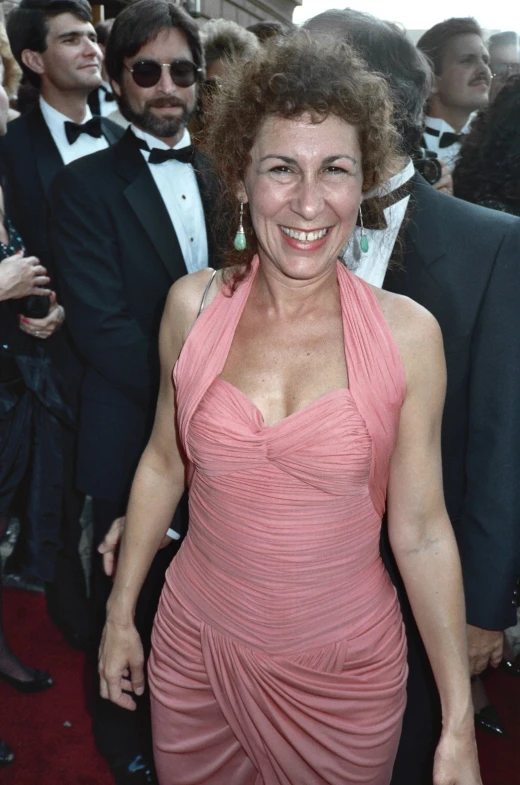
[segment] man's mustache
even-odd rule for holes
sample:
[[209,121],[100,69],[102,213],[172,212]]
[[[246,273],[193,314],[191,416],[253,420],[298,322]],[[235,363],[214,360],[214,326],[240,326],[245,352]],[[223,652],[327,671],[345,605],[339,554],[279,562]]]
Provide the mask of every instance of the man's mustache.
[[174,97],[170,98],[160,98],[154,99],[146,103],[146,108],[150,108],[154,107],[161,108],[170,108],[179,107],[185,109],[186,107],[186,103],[179,99]]

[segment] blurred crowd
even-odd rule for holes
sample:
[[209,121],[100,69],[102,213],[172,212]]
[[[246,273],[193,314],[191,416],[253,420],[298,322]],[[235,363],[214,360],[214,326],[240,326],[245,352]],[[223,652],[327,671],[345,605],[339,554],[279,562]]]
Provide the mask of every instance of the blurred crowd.
[[[45,592],[49,616],[71,646],[86,651],[95,663],[112,581],[114,555],[136,466],[151,431],[159,381],[157,340],[161,316],[170,286],[184,274],[219,265],[223,249],[247,235],[242,215],[221,215],[219,181],[205,147],[215,101],[232,71],[246,69],[264,47],[293,36],[293,26],[265,21],[246,29],[231,21],[215,18],[200,25],[169,0],[135,0],[115,18],[94,25],[88,0],[22,0],[7,10],[0,28],[1,84],[0,97],[0,539],[14,518],[20,521],[19,537],[4,570],[5,585],[35,585]],[[520,663],[503,632],[516,623],[516,585],[520,574],[518,485],[520,438],[517,415],[520,254],[518,222],[499,213],[520,217],[520,34],[508,30],[488,36],[475,18],[448,18],[425,32],[414,46],[400,26],[352,11],[323,12],[303,25],[309,36],[330,35],[355,47],[370,71],[384,74],[395,110],[394,122],[401,139],[402,166],[381,192],[365,194],[364,224],[343,251],[343,263],[371,284],[388,289],[387,264],[406,271],[396,288],[431,309],[445,330],[441,311],[458,285],[465,293],[450,315],[445,340],[448,365],[448,398],[443,427],[445,491],[463,562],[476,725],[499,737],[507,732],[495,707],[489,703],[480,673],[500,663],[514,679],[520,677]],[[117,783],[155,783],[147,694],[139,698],[136,712],[128,712],[98,696],[93,704],[93,733]],[[168,546],[159,552],[141,594],[136,616],[146,651],[166,569],[181,543],[187,515],[183,498]],[[41,663],[24,664],[24,652],[11,652],[0,619],[0,678],[25,694],[53,688],[53,679]],[[429,721],[423,708],[405,722],[428,741],[417,770],[395,773],[395,785],[431,783],[431,774],[421,778],[435,732],[435,698]],[[87,498],[92,507],[92,560],[86,576],[80,553],[81,518]],[[8,724],[1,721],[0,766],[13,763]],[[407,268],[412,246],[425,261],[420,273]],[[412,734],[402,754],[409,763],[421,745]],[[509,299],[491,296],[498,274]],[[438,242],[449,248],[453,264],[438,262],[446,250],[434,251]],[[490,456],[481,475],[471,473],[485,452]],[[464,401],[464,411],[450,405],[450,396]],[[471,321],[471,334],[456,328]],[[369,238],[370,253],[364,253],[364,236]]]

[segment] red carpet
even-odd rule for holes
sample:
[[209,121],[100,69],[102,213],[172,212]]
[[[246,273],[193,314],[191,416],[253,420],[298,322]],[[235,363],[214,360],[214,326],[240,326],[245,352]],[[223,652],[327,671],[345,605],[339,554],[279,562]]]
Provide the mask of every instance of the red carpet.
[[[57,684],[51,690],[37,695],[23,696],[0,681],[0,735],[15,751],[17,759],[11,767],[0,769],[0,782],[12,785],[114,785],[105,763],[95,750],[90,731],[90,720],[85,701],[85,659],[82,654],[69,648],[48,619],[43,596],[16,590],[4,590],[4,624],[12,648],[27,664],[49,670]],[[478,739],[484,785],[520,785],[520,681],[498,672],[492,673],[485,681],[491,699],[498,707],[508,733],[507,739],[497,739],[480,733]]]

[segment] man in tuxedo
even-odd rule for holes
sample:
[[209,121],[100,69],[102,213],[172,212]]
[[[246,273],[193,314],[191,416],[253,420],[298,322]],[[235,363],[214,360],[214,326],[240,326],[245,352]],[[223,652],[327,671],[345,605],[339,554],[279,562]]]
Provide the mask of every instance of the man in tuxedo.
[[[50,273],[53,289],[57,283],[49,247],[48,228],[48,194],[53,179],[69,162],[115,143],[123,131],[110,121],[93,118],[87,104],[88,95],[101,81],[101,56],[92,22],[91,8],[87,0],[22,0],[11,12],[8,23],[8,34],[14,55],[31,84],[40,89],[39,102],[30,111],[9,124],[7,135],[0,140],[0,164],[6,177],[6,212],[18,230],[29,253],[38,257]],[[64,475],[63,513],[61,531],[62,548],[57,556],[53,581],[46,585],[49,612],[70,644],[82,648],[88,645],[89,631],[86,586],[78,549],[81,534],[80,517],[84,496],[75,488],[74,473],[76,444],[74,431],[63,429]],[[71,406],[76,407],[82,369],[72,350],[66,325],[46,342],[46,348],[63,378]],[[37,337],[46,331],[52,321],[63,317],[63,309],[53,308],[45,319],[29,319],[22,323],[24,331]]]
[[[159,382],[158,331],[166,296],[172,283],[185,274],[215,263],[214,212],[218,199],[216,183],[206,157],[192,147],[186,127],[195,109],[198,90],[204,78],[203,55],[197,26],[188,14],[168,0],[139,0],[118,14],[107,45],[106,65],[121,111],[132,124],[116,146],[68,166],[56,179],[52,189],[53,249],[72,336],[86,366],[80,413],[78,480],[81,489],[93,497],[93,515],[96,546],[104,537],[113,520],[124,513],[134,471],[150,432]],[[149,750],[144,748],[138,722],[142,704],[135,715],[99,698],[95,711],[94,731],[100,751],[107,757],[118,782],[130,782],[137,752],[141,756],[136,766],[143,768]],[[150,629],[167,561],[171,560],[172,547],[160,553],[143,589],[136,618],[145,646],[149,645]],[[106,600],[111,587],[98,555],[93,574],[92,591],[100,629],[104,621]],[[177,512],[176,528],[181,531],[186,524],[186,514]]]
[[424,33],[417,43],[417,47],[428,57],[434,68],[435,82],[432,92],[428,98],[423,143],[427,149],[437,153],[450,167],[454,167],[461,145],[461,137],[468,132],[474,112],[488,105],[492,77],[489,65],[489,55],[483,40],[483,31],[473,18],[451,18],[434,26]]
[[[345,261],[356,273],[374,285],[411,297],[429,310],[439,321],[444,339],[448,378],[442,437],[445,501],[459,545],[466,600],[471,673],[480,673],[490,664],[497,667],[502,656],[503,630],[516,622],[515,584],[520,573],[520,485],[517,474],[520,463],[520,316],[520,220],[481,208],[435,191],[414,170],[410,157],[419,143],[422,130],[422,105],[432,83],[428,63],[398,27],[353,10],[335,10],[318,15],[304,25],[312,34],[328,34],[353,44],[371,69],[386,75],[398,127],[407,153],[395,174],[384,188],[386,228],[367,228],[369,253],[360,253],[358,229],[345,250]],[[434,750],[441,731],[438,699],[429,664],[399,577],[394,575],[401,598],[409,646],[408,703],[393,778],[395,785],[431,785]],[[383,552],[392,573],[388,546],[383,540]],[[394,253],[400,263],[388,266]]]

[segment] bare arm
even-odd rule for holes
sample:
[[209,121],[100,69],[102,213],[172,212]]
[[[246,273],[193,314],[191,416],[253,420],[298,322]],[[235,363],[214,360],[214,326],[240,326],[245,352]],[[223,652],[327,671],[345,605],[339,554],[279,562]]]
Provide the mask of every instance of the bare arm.
[[178,281],[170,290],[162,321],[159,340],[161,367],[161,381],[155,420],[151,437],[138,466],[132,487],[113,589],[107,604],[107,620],[100,648],[99,667],[101,678],[101,694],[124,708],[133,709],[136,704],[127,692],[132,689],[138,694],[142,694],[144,684],[142,647],[133,621],[137,600],[148,570],[170,524],[175,510],[185,488],[185,466],[181,453],[176,426],[175,398],[172,380],[172,369],[179,355],[188,330],[195,318],[203,274]]
[[446,374],[441,334],[437,324],[431,316],[414,304],[409,303],[404,310],[409,310],[405,337],[402,349],[406,368],[408,393],[402,409],[397,445],[392,458],[388,493],[388,518],[390,542],[434,673],[441,700],[443,719],[443,734],[436,754],[434,785],[476,785],[480,782],[474,737],[473,714],[469,677],[461,567],[455,538],[445,507],[443,494],[440,447],[440,430],[446,383]]

